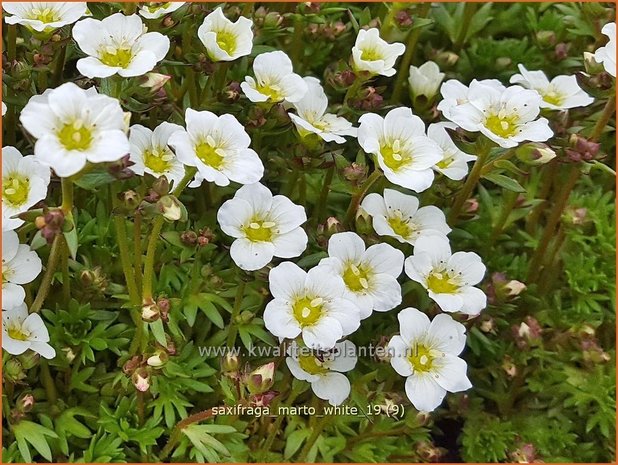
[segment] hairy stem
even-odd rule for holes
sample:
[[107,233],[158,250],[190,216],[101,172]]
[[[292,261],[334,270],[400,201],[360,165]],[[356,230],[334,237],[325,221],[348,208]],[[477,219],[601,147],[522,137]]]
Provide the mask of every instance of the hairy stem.
[[246,283],[243,279],[240,279],[240,283],[238,285],[231,317],[229,330],[227,340],[227,346],[232,347],[235,343],[237,333],[238,329],[237,323],[238,315],[240,314],[242,299],[243,299]]
[[49,257],[45,273],[39,286],[38,292],[34,301],[29,311],[31,313],[36,313],[41,309],[50,289],[54,274],[58,264],[62,247],[63,237],[62,235],[56,235],[52,243]]
[[382,173],[379,169],[375,169],[375,170],[365,181],[360,188],[359,192],[353,196],[346,213],[344,221],[346,225],[352,224],[355,215],[362,200],[366,194],[376,181],[381,178]]

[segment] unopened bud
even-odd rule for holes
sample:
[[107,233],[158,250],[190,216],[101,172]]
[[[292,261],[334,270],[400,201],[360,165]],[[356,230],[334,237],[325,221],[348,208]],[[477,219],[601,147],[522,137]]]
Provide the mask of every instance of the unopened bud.
[[227,375],[232,374],[237,374],[240,364],[239,358],[237,354],[229,351],[222,357],[220,365],[222,372]]
[[517,158],[524,163],[533,166],[546,164],[556,157],[556,152],[547,145],[547,144],[532,142],[521,145],[517,148],[515,152]]
[[247,375],[245,379],[245,383],[248,389],[251,394],[260,394],[269,390],[272,386],[274,382],[275,365],[273,361],[269,363],[261,366]]
[[192,231],[183,231],[185,232],[181,233],[180,238],[183,244],[189,246],[193,246],[197,244],[198,236],[196,232]]
[[161,88],[171,79],[171,76],[163,74],[151,72],[140,78],[142,82],[140,85],[141,87],[150,89],[154,92],[158,91]]
[[142,306],[141,315],[142,319],[146,322],[153,322],[159,319],[161,315],[158,307],[155,302],[146,303]]
[[584,63],[585,69],[588,74],[596,74],[600,73],[604,71],[604,67],[602,63],[597,62],[594,57],[595,57],[594,53],[584,52],[583,55],[584,59]]
[[166,195],[161,197],[157,203],[157,207],[159,211],[166,220],[170,222],[179,221],[183,222],[187,220],[188,215],[185,207],[175,196],[171,195]]
[[269,405],[272,401],[279,393],[275,391],[267,391],[267,392],[254,395],[250,401],[252,406],[257,407],[265,407]]
[[555,46],[556,42],[556,35],[554,31],[547,30],[543,30],[536,33],[536,38],[540,46],[546,49]]
[[570,44],[564,43],[558,43],[555,47],[554,53],[556,60],[561,61],[567,58],[568,57],[568,53],[570,46]]
[[18,410],[23,413],[26,413],[31,411],[35,403],[35,400],[33,395],[29,393],[25,394],[18,400],[17,405]]
[[168,359],[169,357],[167,353],[163,351],[158,351],[158,352],[152,355],[147,359],[146,363],[150,366],[156,368],[162,367]]
[[150,386],[150,381],[148,373],[146,370],[138,370],[133,373],[132,377],[132,381],[136,389],[141,392],[145,392],[149,390]]

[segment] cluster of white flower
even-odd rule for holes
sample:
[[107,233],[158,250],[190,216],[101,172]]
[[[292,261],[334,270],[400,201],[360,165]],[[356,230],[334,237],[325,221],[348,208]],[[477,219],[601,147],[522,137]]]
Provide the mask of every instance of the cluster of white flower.
[[[164,122],[153,130],[138,124],[129,127],[130,114],[124,114],[119,100],[69,82],[31,98],[19,116],[25,130],[35,139],[34,154],[24,157],[13,147],[3,147],[3,348],[16,355],[30,348],[49,358],[55,354],[40,315],[27,313],[22,285],[32,281],[41,271],[41,259],[12,231],[24,222],[16,216],[46,197],[51,168],[59,178],[76,175],[89,163],[114,162],[129,153],[136,175],[165,176],[173,186],[178,185],[190,166],[197,171],[191,187],[206,181],[223,187],[233,182],[243,185],[220,208],[216,217],[222,232],[234,238],[229,254],[240,268],[250,271],[266,267],[275,257],[287,259],[301,256],[309,240],[302,226],[307,220],[304,207],[260,184],[265,168],[243,125],[232,115],[185,109],[185,126]],[[310,382],[316,395],[338,405],[349,396],[350,383],[342,373],[355,367],[354,345],[346,340],[373,311],[386,312],[402,303],[401,272],[420,284],[443,311],[477,315],[486,305],[486,296],[477,286],[486,272],[479,256],[471,252],[452,252],[447,236],[451,231],[442,212],[434,206],[420,206],[417,198],[387,187],[382,194],[371,193],[362,200],[361,209],[372,217],[374,232],[414,246],[414,254],[406,259],[401,251],[385,243],[368,246],[354,231],[332,235],[328,244],[328,257],[307,272],[288,260],[270,269],[269,282],[272,297],[264,312],[265,327],[276,337],[292,340],[287,364],[294,377]],[[300,137],[315,135],[327,142],[344,143],[346,137],[357,137],[361,149],[375,157],[375,166],[391,183],[418,193],[430,188],[437,173],[454,180],[464,179],[475,156],[460,151],[446,131],[458,128],[480,133],[502,147],[514,147],[524,141],[545,141],[553,135],[546,118],[539,118],[541,108],[560,110],[591,104],[592,99],[579,87],[573,76],[559,76],[550,81],[542,71],[528,71],[521,64],[510,88],[495,80],[473,81],[467,86],[451,79],[441,86],[442,99],[437,107],[450,122],[435,123],[426,128],[424,122],[407,107],[391,109],[384,117],[370,112],[359,117],[359,126],[329,111],[329,101],[318,79],[294,74],[292,61],[283,51],[257,54],[241,88],[248,100],[264,105],[283,103]],[[114,14],[102,20],[81,17],[89,15],[86,3],[3,3],[7,24],[20,24],[39,32],[48,32],[73,23],[72,36],[84,56],[77,61],[77,70],[87,78],[139,77],[153,70],[169,53],[170,40],[159,32],[149,32],[142,19],[157,19],[180,9],[184,2],[142,6],[136,15]],[[402,334],[391,339],[393,368],[406,378],[406,392],[418,410],[434,410],[447,393],[469,389],[465,362],[458,357],[465,344],[465,328],[445,313],[431,321],[417,309],[407,308],[398,314]],[[219,7],[204,19],[196,34],[212,62],[227,62],[251,55],[253,48],[253,22],[243,17],[232,23]],[[351,54],[351,64],[360,82],[376,76],[394,76],[396,59],[405,52],[404,44],[384,42],[376,29],[360,30]],[[413,98],[435,98],[444,76],[434,62],[410,68],[409,84]],[[615,23],[602,28],[611,41],[594,54],[615,77]],[[313,351],[311,355],[295,355],[299,344]]]

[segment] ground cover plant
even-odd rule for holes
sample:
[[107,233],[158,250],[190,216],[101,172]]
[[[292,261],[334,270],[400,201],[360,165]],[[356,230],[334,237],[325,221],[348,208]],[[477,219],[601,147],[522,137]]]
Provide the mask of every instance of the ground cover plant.
[[2,294],[2,460],[8,462],[606,462],[615,460],[615,6],[609,3],[57,3],[3,3]]

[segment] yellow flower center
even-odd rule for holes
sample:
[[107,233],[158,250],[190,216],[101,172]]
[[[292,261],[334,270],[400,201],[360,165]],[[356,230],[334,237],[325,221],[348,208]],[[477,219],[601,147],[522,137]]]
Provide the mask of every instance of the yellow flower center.
[[300,355],[298,358],[299,365],[304,371],[310,374],[315,375],[325,373],[329,370],[323,366],[323,362],[316,357],[312,355]]
[[493,114],[488,117],[485,122],[485,126],[492,132],[500,137],[507,138],[512,136],[516,133],[518,125],[518,120],[516,116],[510,116],[497,114]]
[[389,225],[395,233],[405,239],[409,238],[412,233],[416,229],[408,221],[403,215],[400,210],[395,210],[393,216],[388,217],[387,221]]
[[166,7],[170,6],[171,2],[157,3],[159,2],[148,2],[145,6],[145,7],[150,13],[154,13],[160,9],[168,8]]
[[343,275],[343,279],[348,288],[353,291],[356,292],[367,290],[369,288],[368,275],[368,271],[361,267],[357,266],[354,264],[350,264],[345,270]]
[[28,15],[28,19],[41,21],[43,23],[50,23],[55,22],[61,19],[57,12],[50,8],[33,8]]
[[440,272],[432,271],[427,278],[427,286],[433,293],[440,294],[444,293],[449,294],[455,293],[459,289],[458,285],[454,283],[448,273],[444,272]]
[[14,326],[16,327],[12,327],[8,328],[7,332],[10,338],[12,339],[21,341],[25,341],[29,340],[30,334],[31,333],[23,331],[20,327]]
[[390,143],[385,144],[380,147],[380,152],[383,158],[385,165],[392,170],[395,171],[399,170],[401,167],[407,164],[411,161],[411,156],[401,153],[402,149],[400,141],[398,139]]
[[273,234],[272,228],[277,224],[270,221],[257,220],[253,220],[248,225],[243,227],[243,231],[248,239],[253,242],[269,242],[272,240]]
[[26,202],[30,191],[29,178],[14,173],[2,178],[3,200],[14,206],[21,206]]
[[431,350],[426,346],[422,344],[415,344],[411,351],[410,356],[409,354],[408,359],[413,368],[415,373],[418,372],[427,372],[431,370],[433,365],[434,357]]
[[559,93],[552,90],[542,94],[542,96],[544,101],[548,103],[556,106],[560,106],[563,102],[564,101],[564,97]]
[[143,155],[144,161],[145,166],[151,170],[156,173],[163,173],[169,170],[171,166],[171,162],[174,157],[172,153],[168,150],[162,150],[155,148],[152,150],[146,150]]
[[236,49],[237,45],[237,41],[236,36],[232,32],[226,31],[218,31],[216,34],[216,41],[218,46],[229,55],[232,55]]
[[91,129],[84,126],[80,120],[77,120],[72,123],[66,123],[60,130],[57,135],[60,142],[67,150],[76,150],[83,151],[89,148],[93,140]]
[[268,96],[269,100],[275,102],[283,101],[284,97],[282,94],[281,89],[279,86],[272,84],[265,84],[261,85],[257,84],[256,90],[262,94]]
[[103,50],[99,57],[100,61],[109,66],[114,67],[127,68],[132,60],[133,56],[131,48],[114,48],[110,46]]
[[318,322],[322,316],[324,300],[321,298],[310,299],[309,297],[305,296],[294,302],[292,306],[294,316],[302,328],[303,327],[312,326]]
[[212,136],[207,136],[206,140],[196,145],[195,150],[197,157],[205,164],[215,169],[219,169],[223,167],[224,160],[221,149],[216,148],[216,143]]
[[375,48],[366,48],[368,49],[363,49],[361,55],[361,60],[366,61],[373,61],[382,60],[383,58],[381,53]]
[[437,167],[441,169],[445,169],[449,167],[454,161],[455,160],[454,155],[450,152],[444,152],[444,157],[441,161],[436,164]]
[[13,273],[13,269],[9,267],[5,264],[3,262],[2,269],[1,280],[3,285],[9,282]]

